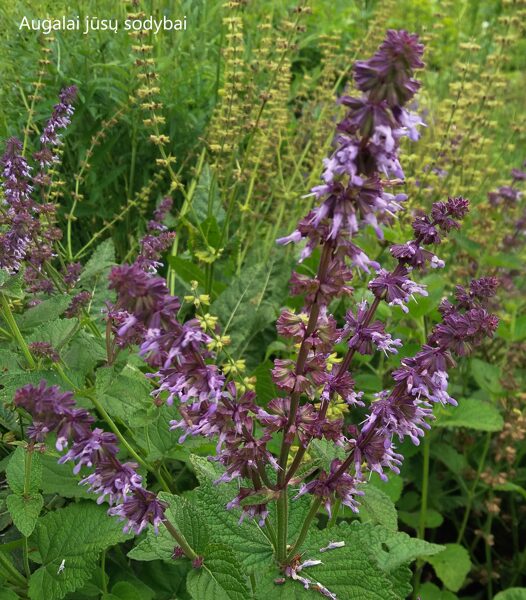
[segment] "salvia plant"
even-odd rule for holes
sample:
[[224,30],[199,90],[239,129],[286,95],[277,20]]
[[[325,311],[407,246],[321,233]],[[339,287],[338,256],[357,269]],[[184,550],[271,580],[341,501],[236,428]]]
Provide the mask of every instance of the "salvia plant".
[[[451,231],[459,229],[470,205],[464,197],[447,197],[411,214],[411,236],[390,246],[384,239],[384,227],[403,217],[407,196],[399,191],[405,179],[399,150],[402,139],[417,143],[423,120],[415,110],[416,71],[423,68],[423,46],[415,34],[390,29],[373,57],[353,64],[354,94],[339,97],[346,114],[337,125],[332,151],[324,160],[321,181],[307,196],[313,207],[278,245],[299,245],[299,265],[289,281],[295,309],[283,308],[276,322],[277,333],[291,353],[275,359],[269,376],[278,393],[268,403],[261,402],[251,379],[242,376],[243,359],[228,354],[229,337],[209,309],[210,297],[196,280],[182,300],[174,295],[162,273],[162,258],[176,238],[165,224],[173,203],[165,197],[149,222],[134,262],[111,267],[107,289],[99,275],[114,262],[104,245],[84,267],[66,257],[56,222],[57,206],[46,199],[64,128],[70,125],[77,89],[65,88],[41,134],[34,168],[28,163],[25,142],[10,138],[1,161],[3,170],[0,248],[2,314],[6,331],[23,355],[23,362],[9,360],[17,383],[11,399],[23,437],[7,468],[8,508],[23,537],[21,570],[0,551],[0,572],[13,591],[34,598],[60,598],[83,587],[100,552],[128,539],[128,557],[138,561],[165,560],[185,574],[185,592],[192,598],[302,597],[400,599],[412,594],[410,563],[418,558],[415,598],[423,561],[444,549],[398,531],[386,511],[388,498],[372,482],[375,476],[388,483],[391,473],[398,474],[404,459],[399,447],[406,439],[417,446],[434,419],[434,407],[458,404],[448,393],[448,371],[496,332],[498,320],[489,308],[499,280],[479,275],[439,304],[440,319],[423,337],[421,347],[395,363],[385,389],[377,389],[372,401],[356,382],[361,357],[379,355],[386,361],[404,349],[402,340],[392,336],[380,316],[383,305],[394,319],[405,319],[409,303],[428,294],[418,277],[445,266],[436,250]],[[155,435],[174,438],[179,458],[192,470],[200,484],[177,496],[177,481],[162,464],[139,450],[155,445],[148,423],[156,422]],[[80,501],[46,514],[37,525],[47,485],[42,470],[60,477],[64,463],[71,463],[80,488],[65,497],[86,498],[96,494],[96,504]],[[50,334],[38,328],[26,337],[39,313],[67,316]],[[362,245],[364,231],[376,234],[380,249],[376,258]],[[151,392],[152,401],[147,409],[130,396]],[[14,315],[28,293],[30,311]],[[76,336],[76,344],[65,361],[63,347]],[[104,320],[102,328],[90,309],[93,303]],[[99,367],[95,378],[80,362]],[[362,517],[379,509],[376,520]],[[131,423],[125,431],[118,421]]]

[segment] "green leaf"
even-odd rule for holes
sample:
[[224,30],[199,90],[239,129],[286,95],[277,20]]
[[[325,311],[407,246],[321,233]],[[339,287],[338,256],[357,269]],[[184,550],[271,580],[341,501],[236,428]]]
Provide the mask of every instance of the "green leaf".
[[449,589],[455,592],[461,588],[467,575],[471,569],[471,563],[468,551],[462,545],[451,543],[453,544],[446,544],[443,551],[427,559],[427,560],[433,567],[437,576],[444,584]]
[[106,348],[103,340],[96,338],[85,331],[81,330],[76,334],[71,343],[63,354],[62,357],[65,363],[85,375],[91,372],[98,363],[106,359]]
[[[222,334],[231,336],[232,342],[229,348],[229,352],[236,357],[244,354],[252,339],[274,321],[279,311],[281,300],[285,296],[289,273],[282,260],[263,265],[261,263],[247,267],[210,306],[210,312],[219,317],[222,327]],[[260,348],[262,356],[265,348]]]
[[[303,559],[321,559],[323,564],[302,571],[302,575],[320,583],[342,600],[376,600],[405,599],[411,590],[410,582],[411,573],[406,565],[417,558],[431,555],[440,551],[443,547],[413,538],[404,533],[392,531],[380,526],[359,523],[355,521],[350,525],[343,523],[339,527],[324,531],[318,531],[310,535],[301,551]],[[320,548],[326,547],[330,541],[345,541],[345,547],[319,553]]]
[[206,283],[206,275],[201,269],[190,260],[184,259],[179,256],[168,256],[168,264],[173,268],[176,275],[179,278],[183,281],[189,284],[193,280],[197,281],[201,287],[204,287]]
[[0,269],[0,292],[5,296],[17,300],[24,298],[23,279],[23,270],[20,270],[16,275],[8,275],[4,269]]
[[313,458],[319,462],[321,468],[327,472],[329,472],[332,461],[336,458],[342,460],[345,458],[345,454],[344,450],[336,446],[332,443],[323,439],[318,440],[312,440],[308,452]]
[[110,597],[114,600],[143,600],[140,591],[130,583],[123,581],[117,583],[113,586],[111,590],[111,594],[106,595],[102,596],[103,600],[109,599]]
[[432,583],[427,582],[420,586],[419,591],[420,597],[426,600],[458,600],[457,596],[451,592],[447,590],[442,590]]
[[435,555],[443,550],[443,546],[427,542],[410,536],[403,532],[393,532],[379,526],[374,528],[360,530],[361,535],[366,542],[371,548],[375,548],[374,553],[379,563],[387,572],[391,572],[403,565],[411,562],[418,558]]
[[[209,537],[207,526],[203,516],[199,510],[188,502],[185,498],[162,492],[159,497],[168,504],[165,514],[167,519],[183,536],[194,551],[198,554],[203,554],[208,543]],[[160,559],[170,561],[176,544],[166,528],[161,528],[157,536],[153,530],[149,529],[144,539],[128,553],[129,557],[136,560],[147,561]]]
[[419,319],[424,316],[427,315],[438,306],[443,296],[444,286],[444,281],[442,277],[435,275],[430,275],[421,281],[427,286],[428,296],[416,296],[411,299],[408,304],[409,312],[410,316]]
[[192,201],[189,214],[192,222],[197,225],[202,223],[207,219],[214,217],[220,226],[224,221],[226,214],[223,208],[216,180],[209,165],[205,164],[201,172]]
[[[300,574],[311,581],[313,586],[317,581],[340,600],[403,600],[410,589],[409,583],[411,574],[408,569],[400,567],[422,553],[438,551],[439,547],[409,538],[406,534],[390,531],[382,527],[355,522],[351,525],[345,524],[323,531],[314,531],[300,550],[303,560],[321,560],[322,564],[303,569]],[[301,583],[287,580],[284,585],[278,585],[273,581],[282,575],[276,569],[265,574],[265,579],[257,589],[257,600],[268,598],[316,598],[321,596],[313,591],[306,592]],[[335,541],[345,542],[345,546],[323,552],[319,551]]]
[[[410,512],[399,510],[398,515],[400,521],[416,530],[418,530],[420,522],[420,512]],[[427,528],[436,528],[441,526],[444,520],[441,514],[436,510],[428,508],[426,511],[425,526]]]
[[39,493],[27,496],[23,495],[11,494],[6,499],[6,504],[14,524],[17,528],[24,536],[29,537],[34,529],[41,511],[44,503],[42,495]]
[[14,591],[7,589],[0,589],[0,600],[20,600],[20,598]]
[[476,358],[471,359],[471,373],[480,388],[493,394],[498,394],[503,391],[500,383],[501,369],[496,366]]
[[112,367],[100,367],[96,373],[96,391],[97,397],[109,414],[130,426],[143,424],[143,420],[137,417],[144,417],[145,410],[151,407],[152,401],[150,394],[151,388],[143,373],[134,367],[126,365],[122,371],[118,372]]
[[64,312],[71,302],[71,296],[63,294],[58,294],[27,310],[16,318],[19,328],[24,331],[57,319]]
[[500,592],[494,596],[494,600],[526,600],[526,588],[510,588]]
[[271,544],[259,527],[255,522],[246,520],[239,524],[240,510],[226,510],[226,504],[236,496],[237,492],[233,490],[229,493],[230,486],[214,486],[209,482],[203,482],[194,492],[193,499],[203,517],[211,539],[219,540],[231,549],[240,563],[249,571],[256,571],[261,568],[266,568],[271,564],[273,552]]
[[51,454],[41,455],[42,471],[42,479],[41,486],[43,494],[55,494],[67,498],[94,498],[93,494],[88,493],[86,487],[78,484],[83,477],[73,474],[73,469],[71,463],[61,464],[57,462],[59,457]]
[[401,496],[403,488],[403,478],[399,475],[389,474],[387,482],[383,481],[377,473],[373,472],[370,477],[369,484],[378,488],[389,497],[392,503],[397,503]]
[[[273,551],[272,546],[260,527],[253,521],[245,520],[239,524],[240,511],[238,509],[226,510],[226,504],[234,498],[238,492],[237,486],[230,484],[216,486],[212,482],[221,476],[221,472],[217,466],[204,458],[192,456],[191,463],[200,482],[200,486],[191,492],[192,503],[196,505],[203,517],[211,540],[219,540],[230,548],[238,560],[250,573],[262,568],[267,568],[272,562]],[[297,522],[291,514],[291,522]],[[275,506],[271,505],[271,510],[275,510]]]
[[481,264],[486,265],[498,267],[503,267],[507,269],[514,269],[521,270],[523,267],[523,262],[520,257],[515,254],[500,253],[494,254],[490,254],[486,252],[482,252],[480,256],[481,260]]
[[255,391],[256,391],[258,403],[262,406],[266,406],[270,401],[278,395],[276,387],[272,379],[271,371],[273,364],[269,361],[265,361],[258,366],[251,374],[251,375],[256,377]]
[[29,595],[32,600],[57,600],[78,589],[87,581],[96,565],[98,555],[103,549],[125,540],[128,536],[122,534],[122,525],[117,519],[108,517],[106,509],[94,503],[80,502],[50,513],[40,519],[30,541],[38,549],[38,555],[32,558],[42,565],[32,574],[29,584]]
[[13,352],[9,350],[5,349],[0,349],[0,372],[8,372],[12,370],[19,370],[20,368],[18,359],[17,355]]
[[212,544],[207,548],[202,568],[191,571],[188,575],[187,582],[187,589],[194,600],[245,600],[250,596],[246,581],[246,577],[240,566],[235,554],[225,545],[219,544]]
[[526,499],[526,489],[519,485],[511,482],[506,482],[501,484],[494,484],[492,489],[499,491],[505,491],[517,493],[521,495]]
[[[7,481],[10,488],[15,494],[20,495],[26,492],[30,495],[39,491],[42,479],[42,467],[39,453],[32,451],[29,453],[27,449],[19,446],[11,456],[6,471]],[[25,476],[26,462],[27,461],[29,471],[28,486],[25,490]]]
[[472,398],[465,398],[460,400],[457,407],[437,410],[437,420],[435,424],[438,427],[463,427],[483,431],[501,431],[504,424],[503,419],[498,410],[495,406],[486,402]]
[[150,600],[155,596],[155,592],[150,588],[135,578],[131,578],[134,579],[133,583],[128,581],[119,581],[113,586],[111,592],[122,600]]
[[513,334],[513,341],[521,341],[526,338],[526,314],[517,318],[514,323]]
[[395,531],[397,530],[398,522],[396,508],[387,495],[378,488],[367,484],[361,487],[365,492],[364,496],[360,497],[360,507],[359,518],[364,523],[370,523],[382,525],[388,529]]
[[97,246],[97,247],[83,269],[79,279],[79,282],[83,283],[97,275],[101,275],[106,270],[115,264],[115,251],[113,241],[110,237]]
[[[178,441],[180,433],[170,430],[170,422],[175,419],[179,418],[176,407],[164,405],[159,408],[154,407],[153,417],[150,423],[143,427],[136,429],[134,433],[135,440],[146,450],[147,454],[146,458],[150,461],[156,461],[174,457],[181,447]],[[139,422],[140,413],[136,413],[136,418]]]
[[431,444],[431,452],[432,456],[446,465],[450,471],[456,474],[460,474],[468,465],[466,457],[450,445],[445,443],[438,442]]
[[67,389],[59,375],[54,371],[27,371],[21,370],[19,371],[12,371],[6,374],[2,375],[2,389],[0,389],[0,399],[6,402],[12,402],[16,390],[21,387],[28,384],[38,385],[41,380],[45,380],[48,385],[59,385]]
[[27,342],[34,342],[41,341],[50,343],[54,348],[59,349],[72,339],[72,337],[78,325],[77,319],[63,319],[59,318],[49,322],[47,322],[34,329],[28,337]]

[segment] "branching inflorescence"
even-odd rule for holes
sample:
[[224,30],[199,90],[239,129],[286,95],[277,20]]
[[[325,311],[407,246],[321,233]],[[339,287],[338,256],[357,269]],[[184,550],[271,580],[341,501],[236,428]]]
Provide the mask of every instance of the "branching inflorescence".
[[[373,58],[355,64],[354,78],[361,97],[345,96],[339,100],[349,111],[338,125],[334,152],[324,162],[323,183],[311,191],[318,204],[280,244],[305,242],[300,261],[319,251],[319,265],[314,278],[295,271],[291,278],[291,292],[304,298],[302,311],[283,310],[277,322],[277,332],[299,347],[295,359],[275,359],[272,377],[281,394],[264,409],[255,403],[255,392],[243,389],[218,368],[209,330],[196,318],[181,323],[178,317],[181,302],[169,293],[165,280],[156,273],[160,253],[172,240],[160,223],[168,205],[162,205],[143,243],[141,255],[134,264],[115,267],[110,274],[110,287],[118,296],[108,314],[118,347],[139,343],[141,355],[154,370],[158,401],[176,402],[181,418],[172,422],[172,429],[182,431],[181,442],[190,435],[217,439],[215,460],[225,468],[216,483],[238,481],[240,491],[227,507],[242,507],[242,518],[251,517],[265,527],[270,501],[278,500],[277,560],[285,565],[302,542],[309,520],[289,554],[286,529],[288,488],[292,486],[297,496],[310,494],[315,498],[308,519],[312,520],[322,503],[330,513],[336,500],[357,511],[360,486],[372,471],[386,479],[385,469],[398,473],[403,457],[396,452],[395,441],[408,437],[417,445],[433,417],[432,404],[457,404],[448,394],[448,369],[454,365],[454,355],[463,356],[497,329],[497,319],[484,308],[485,301],[495,293],[496,279],[484,278],[472,281],[468,289],[458,287],[454,303],[444,300],[439,308],[443,321],[434,327],[420,351],[408,358],[392,373],[393,388],[378,392],[376,400],[367,408],[349,370],[354,354],[396,353],[403,342],[392,338],[375,314],[382,301],[407,313],[411,297],[427,294],[425,287],[411,279],[415,271],[445,266],[432,249],[467,213],[468,201],[460,197],[433,204],[429,214],[420,214],[413,220],[413,239],[390,247],[394,269],[383,268],[359,247],[356,234],[370,225],[381,240],[383,224],[389,224],[407,197],[390,191],[405,178],[398,155],[400,139],[404,136],[416,141],[421,120],[406,107],[421,85],[413,78],[414,70],[422,67],[423,48],[416,35],[391,30]],[[59,429],[60,447],[69,436],[74,444],[63,459],[95,467],[95,474],[86,479],[94,491],[122,503],[110,512],[126,517],[137,532],[147,520],[155,525],[162,519],[162,505],[141,487],[133,465],[117,462],[115,439],[91,427],[92,421],[84,411],[76,412],[57,390],[27,387],[20,390],[15,401],[29,411],[37,422],[33,435],[39,440],[46,431]],[[321,470],[305,479],[297,474],[311,441],[324,439],[338,447],[343,457],[334,459],[328,472]],[[340,326],[330,310],[332,300],[352,297],[355,270],[369,274],[370,299],[355,303]],[[331,403],[340,402],[367,410],[360,426],[330,416]],[[336,344],[347,343],[345,358],[335,366],[330,359]],[[281,451],[277,457],[269,449],[269,441],[281,438]],[[49,394],[47,405],[35,399]],[[294,443],[300,445],[293,456],[289,456]]]

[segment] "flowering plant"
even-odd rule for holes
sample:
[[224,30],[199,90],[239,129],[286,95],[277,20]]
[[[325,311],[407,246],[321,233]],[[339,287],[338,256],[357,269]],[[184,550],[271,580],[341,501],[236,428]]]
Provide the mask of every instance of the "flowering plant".
[[[457,405],[448,392],[448,369],[494,333],[499,321],[485,306],[498,287],[495,277],[476,278],[439,304],[440,322],[433,326],[415,353],[404,353],[384,390],[378,388],[371,403],[357,383],[353,359],[403,353],[402,339],[394,338],[377,314],[382,306],[394,317],[403,318],[414,298],[427,296],[426,286],[413,279],[416,273],[445,267],[434,250],[468,212],[468,201],[460,196],[434,203],[429,211],[413,214],[411,239],[390,245],[384,267],[360,245],[362,233],[370,227],[385,248],[384,227],[392,224],[407,198],[396,191],[405,178],[399,155],[401,139],[418,140],[422,120],[409,107],[420,85],[413,73],[422,67],[423,46],[416,35],[390,29],[375,55],[354,65],[354,83],[360,95],[339,98],[347,113],[338,124],[332,153],[324,162],[321,184],[311,190],[314,206],[291,234],[278,240],[281,245],[304,243],[298,261],[318,264],[314,274],[301,266],[291,275],[290,288],[297,309],[283,308],[275,325],[287,355],[275,358],[271,374],[273,396],[264,407],[251,380],[241,376],[240,360],[228,355],[229,336],[220,329],[217,317],[204,311],[210,300],[195,281],[182,304],[159,273],[162,255],[175,240],[164,224],[172,200],[163,200],[149,223],[135,262],[111,267],[108,287],[114,296],[103,305],[104,330],[89,315],[90,304],[97,301],[98,276],[112,261],[105,247],[83,268],[75,262],[55,269],[53,246],[61,237],[53,226],[55,206],[32,201],[32,185],[47,186],[59,130],[69,124],[75,90],[65,89],[41,138],[42,148],[35,156],[41,170],[33,178],[20,142],[11,139],[3,159],[5,208],[2,223],[2,272],[17,277],[24,271],[27,292],[64,294],[66,320],[51,331],[38,330],[28,345],[22,333],[25,321],[13,317],[12,288],[2,286],[3,317],[11,335],[25,356],[22,374],[29,382],[17,387],[12,400],[30,443],[10,464],[9,483],[15,497],[31,503],[33,513],[42,510],[41,479],[33,483],[31,465],[51,437],[61,465],[72,461],[82,484],[124,524],[124,530],[89,508],[92,530],[103,529],[96,541],[81,526],[79,538],[91,554],[146,529],[147,533],[127,555],[134,560],[184,560],[185,586],[191,598],[243,598],[268,594],[290,598],[313,592],[328,598],[405,598],[411,590],[408,562],[437,554],[444,548],[400,533],[389,515],[374,516],[375,497],[388,507],[380,489],[368,483],[374,474],[387,483],[390,473],[398,474],[403,458],[396,445],[408,439],[417,446],[434,417],[433,406]],[[45,540],[50,519],[33,533],[37,518],[26,519],[14,509],[18,529],[38,546],[39,581],[54,599],[76,590],[87,578],[71,574],[80,561],[49,553]],[[174,495],[176,484],[152,448],[152,432],[177,440],[167,456],[190,465],[201,484],[185,496]],[[83,327],[83,335],[73,351],[87,354],[96,372],[95,379],[81,365],[65,370],[60,348]],[[209,459],[184,455],[184,447],[212,448]],[[71,504],[64,519],[71,528],[82,516]],[[363,276],[369,279],[359,298],[351,285]],[[15,568],[10,581],[21,587],[20,575]],[[155,400],[146,407],[139,397],[151,394]],[[346,524],[354,512],[364,523]],[[45,313],[44,300],[31,309]],[[21,487],[16,477],[21,468],[25,473]],[[123,433],[119,420],[128,423],[129,433]]]

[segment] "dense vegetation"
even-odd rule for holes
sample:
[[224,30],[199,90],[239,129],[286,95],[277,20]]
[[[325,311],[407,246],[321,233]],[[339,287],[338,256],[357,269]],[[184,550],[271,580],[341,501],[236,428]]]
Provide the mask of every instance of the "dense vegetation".
[[[524,440],[526,433],[526,243],[524,88],[526,2],[519,0],[458,1],[188,0],[53,2],[1,3],[0,136],[2,140],[0,236],[0,600],[118,599],[329,598],[453,600],[526,599],[526,474]],[[118,19],[187,18],[187,31],[56,31],[49,35],[19,29],[20,20],[64,15]]]

